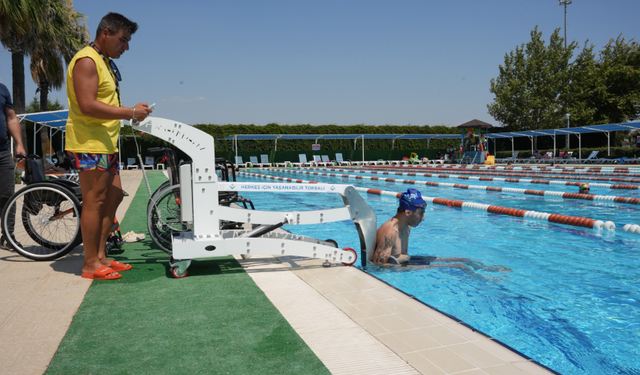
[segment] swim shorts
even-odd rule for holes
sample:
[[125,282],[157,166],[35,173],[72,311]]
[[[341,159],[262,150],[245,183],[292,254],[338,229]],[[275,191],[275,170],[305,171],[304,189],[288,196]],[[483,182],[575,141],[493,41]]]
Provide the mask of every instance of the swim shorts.
[[78,172],[87,171],[97,169],[101,171],[108,171],[110,175],[119,175],[120,168],[117,153],[111,154],[83,153],[75,153],[67,150],[66,153],[72,163]]
[[[408,263],[410,265],[429,265],[432,261],[436,260],[437,257],[433,256],[410,256],[410,259]],[[400,264],[396,258],[394,256],[390,256],[387,262],[389,264]]]

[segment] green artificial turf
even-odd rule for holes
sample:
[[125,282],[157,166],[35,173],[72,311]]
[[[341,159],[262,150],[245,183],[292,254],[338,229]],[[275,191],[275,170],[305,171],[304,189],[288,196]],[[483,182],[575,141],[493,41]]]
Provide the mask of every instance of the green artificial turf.
[[[131,230],[147,235],[144,241],[124,245],[124,252],[110,257],[133,265],[133,269],[124,272],[121,279],[108,281],[94,280],[72,323],[48,369],[47,374],[304,374],[329,374],[328,370],[292,328],[232,256],[192,261],[187,278],[174,279],[169,268],[169,256],[152,243],[146,227],[147,188],[143,180],[121,226],[123,234]],[[152,191],[166,180],[161,172],[148,172]]]

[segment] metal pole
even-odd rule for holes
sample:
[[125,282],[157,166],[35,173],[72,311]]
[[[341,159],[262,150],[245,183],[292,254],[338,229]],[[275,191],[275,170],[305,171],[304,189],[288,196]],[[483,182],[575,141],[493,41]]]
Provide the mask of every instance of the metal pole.
[[[564,37],[565,51],[568,45],[567,42],[568,41],[567,36],[567,5],[571,4],[573,0],[558,0],[559,4],[564,6]],[[566,102],[565,104],[565,108],[568,112],[569,105],[568,96],[566,98],[568,81],[565,84],[565,98]],[[566,143],[566,148],[568,149],[570,145],[570,136],[571,135],[567,134]],[[567,119],[567,128],[569,128],[569,114],[565,114],[565,118]],[[568,60],[567,63],[568,66]]]
[[[567,121],[567,129],[571,128],[570,127],[570,114],[566,113],[568,114],[565,114],[565,117]],[[567,134],[566,141],[566,148],[569,149],[570,147],[570,134]]]

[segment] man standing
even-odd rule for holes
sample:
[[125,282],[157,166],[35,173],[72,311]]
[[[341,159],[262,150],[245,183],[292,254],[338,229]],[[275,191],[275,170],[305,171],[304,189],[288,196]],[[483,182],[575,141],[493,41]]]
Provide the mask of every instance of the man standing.
[[83,201],[81,224],[84,247],[84,262],[82,272],[82,277],[93,279],[116,279],[122,276],[117,272],[131,269],[130,265],[107,259],[105,249],[106,241],[118,206],[122,200],[123,195],[119,170],[117,142],[119,135],[121,120],[128,119],[144,120],[152,111],[146,103],[139,103],[132,107],[123,107],[120,100],[119,83],[123,78],[112,59],[118,59],[129,47],[131,36],[137,31],[138,25],[118,13],[108,13],[99,24],[94,42],[77,53],[69,65],[67,73],[67,94],[69,102],[69,116],[66,128],[66,152],[78,171]]
[[[0,214],[6,203],[15,190],[15,167],[13,157],[11,153],[9,135],[13,138],[16,144],[16,154],[26,154],[22,141],[20,125],[14,109],[9,90],[5,85],[0,83]],[[6,237],[4,232],[0,241],[0,246],[6,249]]]

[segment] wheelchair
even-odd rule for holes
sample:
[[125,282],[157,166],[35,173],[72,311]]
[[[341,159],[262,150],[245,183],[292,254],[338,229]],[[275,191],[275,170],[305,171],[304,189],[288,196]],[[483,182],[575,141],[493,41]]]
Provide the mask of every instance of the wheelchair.
[[[27,186],[14,193],[7,202],[0,216],[2,223],[3,241],[21,255],[27,258],[39,261],[47,261],[56,259],[67,254],[83,242],[80,226],[80,220],[82,209],[82,194],[79,183],[76,179],[50,177],[46,180],[43,163],[39,155],[18,155],[25,160],[25,171],[23,179]],[[113,225],[107,244],[107,249],[119,248],[125,242],[119,232],[119,225],[116,219]]]
[[18,155],[25,159],[25,174],[23,178],[27,185],[12,195],[6,203],[1,215],[3,239],[10,247],[26,258],[43,261],[55,259],[67,254],[82,242],[82,237],[80,229],[81,202],[82,196],[79,185],[76,181],[63,178],[58,178],[46,180],[43,163],[38,155]]
[[[147,228],[152,240],[163,251],[170,255],[172,254],[172,236],[192,230],[189,224],[181,220],[180,203],[180,185],[177,162],[175,153],[172,149],[163,147],[154,147],[147,150],[151,155],[158,155],[156,159],[166,163],[169,180],[160,185],[151,196],[147,208]],[[243,198],[236,192],[220,192],[218,199],[220,205],[228,206],[232,204],[242,205],[246,209],[256,209],[250,199]],[[235,173],[236,169],[234,164],[224,158],[215,158],[216,171],[220,172],[220,181],[236,181]],[[243,224],[230,221],[221,221],[220,229],[237,229]]]
[[[40,261],[54,260],[67,254],[82,243],[80,220],[82,209],[82,194],[78,181],[64,178],[46,178],[42,161],[38,155],[18,155],[25,159],[25,173],[23,179],[27,185],[9,198],[1,214],[3,241],[24,257]],[[158,147],[147,150],[153,154],[160,154],[168,168],[169,180],[165,182],[152,194],[147,207],[147,225],[152,240],[165,252],[171,255],[172,235],[191,230],[188,223],[181,221],[180,208],[180,190],[178,170],[174,151],[168,148]],[[216,158],[216,169],[220,172],[222,181],[235,181],[235,165],[223,158]],[[254,209],[253,203],[234,192],[226,192],[219,197],[220,205],[240,204],[247,208]],[[121,247],[124,242],[119,232],[117,220],[107,241],[107,250]],[[242,224],[223,220],[220,224],[222,229],[236,229]]]

